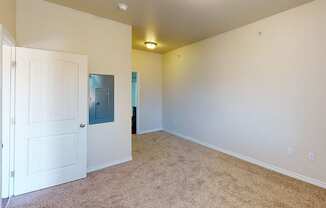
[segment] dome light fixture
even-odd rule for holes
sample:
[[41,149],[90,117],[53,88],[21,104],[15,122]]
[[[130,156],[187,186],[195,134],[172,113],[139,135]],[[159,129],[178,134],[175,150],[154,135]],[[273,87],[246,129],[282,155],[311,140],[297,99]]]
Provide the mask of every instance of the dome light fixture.
[[152,50],[156,48],[158,44],[155,42],[149,41],[147,41],[143,44],[145,44],[146,48]]

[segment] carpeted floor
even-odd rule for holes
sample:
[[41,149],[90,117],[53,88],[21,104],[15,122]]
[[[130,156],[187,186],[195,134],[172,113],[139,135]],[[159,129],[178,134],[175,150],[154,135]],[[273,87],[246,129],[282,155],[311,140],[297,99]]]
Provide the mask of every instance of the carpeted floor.
[[10,208],[326,208],[326,190],[321,189],[278,174],[193,143],[175,137],[175,136],[162,132],[133,137],[133,161],[120,165],[89,174],[88,178],[83,180],[32,193],[14,198],[10,204]]

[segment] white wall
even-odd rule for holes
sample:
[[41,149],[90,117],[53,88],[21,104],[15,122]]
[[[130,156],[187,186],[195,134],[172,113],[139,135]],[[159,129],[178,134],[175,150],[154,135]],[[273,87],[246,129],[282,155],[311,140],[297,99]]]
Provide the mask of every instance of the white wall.
[[67,8],[41,0],[17,0],[17,26],[16,39],[19,46],[42,49],[63,51],[83,54],[87,54],[89,58],[89,73],[111,74],[115,75],[115,122],[91,126],[88,129],[88,170],[94,170],[131,159],[131,114],[130,110],[131,96],[130,92],[131,86],[131,27],[126,25],[91,15]]
[[[266,162],[261,164],[273,165],[301,177],[326,187],[326,89],[326,0],[318,0],[313,2],[252,24],[211,38],[173,51],[164,56],[164,72],[163,119],[164,129],[196,140],[207,145],[230,151],[238,155],[247,156],[257,161]],[[313,162],[308,159],[308,152],[314,152],[316,157]],[[293,154],[288,156],[288,148],[293,148]]]
[[140,89],[139,96],[139,126],[138,133],[144,133],[152,131],[161,130],[162,128],[162,55],[154,53],[137,50],[132,50],[132,65],[133,70],[138,72]]
[[9,32],[13,37],[15,37],[16,17],[16,0],[0,0],[0,24],[2,24]]

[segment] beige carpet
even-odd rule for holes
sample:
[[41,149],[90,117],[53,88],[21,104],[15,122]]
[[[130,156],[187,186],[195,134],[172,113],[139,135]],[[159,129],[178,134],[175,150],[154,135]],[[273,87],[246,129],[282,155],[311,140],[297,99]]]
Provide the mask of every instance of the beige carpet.
[[17,197],[11,200],[10,208],[113,208],[273,208],[326,208],[326,190],[315,187],[278,174],[189,142],[175,137],[166,133],[160,132],[134,137],[133,142],[133,161],[90,174],[87,179]]

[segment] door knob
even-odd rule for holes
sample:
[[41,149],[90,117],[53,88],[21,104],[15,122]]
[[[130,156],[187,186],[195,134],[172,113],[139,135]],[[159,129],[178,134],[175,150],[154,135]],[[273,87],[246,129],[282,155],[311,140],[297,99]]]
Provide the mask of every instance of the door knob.
[[87,125],[88,124],[82,123],[80,124],[80,128],[85,128]]

